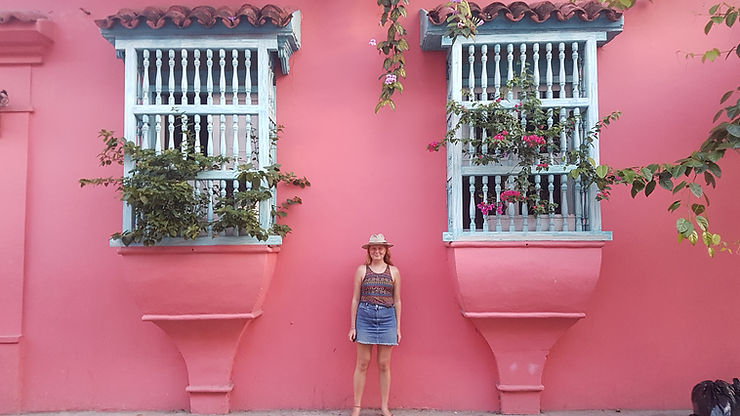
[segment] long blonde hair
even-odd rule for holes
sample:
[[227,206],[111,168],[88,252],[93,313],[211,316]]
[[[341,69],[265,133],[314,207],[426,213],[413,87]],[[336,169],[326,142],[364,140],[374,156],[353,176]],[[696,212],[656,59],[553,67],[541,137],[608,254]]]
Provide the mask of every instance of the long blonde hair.
[[[391,258],[390,249],[390,247],[386,246],[385,245],[386,251],[386,252],[383,259],[385,263],[389,265],[393,265]],[[370,265],[372,261],[372,259],[369,253],[370,247],[372,246],[368,246],[366,250],[366,258],[365,263],[366,265]]]

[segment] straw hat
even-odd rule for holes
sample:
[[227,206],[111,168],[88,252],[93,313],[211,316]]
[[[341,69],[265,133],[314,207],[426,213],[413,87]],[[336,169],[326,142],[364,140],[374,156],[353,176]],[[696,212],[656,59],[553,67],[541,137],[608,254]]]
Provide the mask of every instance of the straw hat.
[[362,245],[362,249],[366,249],[370,246],[375,245],[382,245],[388,247],[392,247],[393,245],[387,242],[385,237],[384,235],[379,233],[380,234],[372,234],[369,238],[369,239],[368,243]]

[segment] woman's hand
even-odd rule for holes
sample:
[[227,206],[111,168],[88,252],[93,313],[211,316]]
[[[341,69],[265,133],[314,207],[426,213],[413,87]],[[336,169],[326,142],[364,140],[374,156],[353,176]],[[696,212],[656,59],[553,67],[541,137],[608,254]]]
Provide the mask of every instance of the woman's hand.
[[349,339],[351,342],[355,342],[356,340],[356,330],[355,328],[351,328],[348,335]]
[[401,332],[399,328],[397,331],[397,343],[399,343],[400,344],[402,336],[401,337]]

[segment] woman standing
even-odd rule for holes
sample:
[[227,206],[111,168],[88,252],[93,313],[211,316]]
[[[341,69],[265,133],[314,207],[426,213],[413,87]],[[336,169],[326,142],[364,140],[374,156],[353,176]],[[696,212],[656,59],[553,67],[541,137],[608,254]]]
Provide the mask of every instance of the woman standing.
[[357,359],[353,379],[354,403],[351,416],[359,416],[368,366],[370,362],[373,345],[377,345],[377,356],[381,401],[381,411],[384,416],[392,416],[388,406],[391,376],[390,371],[390,362],[392,347],[401,341],[400,320],[401,316],[400,277],[398,269],[392,265],[389,248],[393,245],[387,242],[383,234],[372,234],[367,244],[361,245],[367,252],[365,263],[357,268],[354,278],[354,287],[351,308],[351,325],[348,339],[357,343]]

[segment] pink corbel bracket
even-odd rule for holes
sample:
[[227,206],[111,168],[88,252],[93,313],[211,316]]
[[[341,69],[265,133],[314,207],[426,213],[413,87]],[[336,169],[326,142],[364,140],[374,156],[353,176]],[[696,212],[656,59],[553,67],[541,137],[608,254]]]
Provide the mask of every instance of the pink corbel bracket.
[[450,242],[448,253],[456,282],[458,299],[464,316],[470,320],[486,341],[495,357],[498,371],[497,388],[503,414],[540,414],[540,394],[545,388],[542,376],[547,357],[553,345],[570,327],[585,316],[585,309],[599,276],[603,241],[483,241],[479,242]]
[[251,322],[262,315],[262,306],[270,285],[280,248],[263,245],[225,246],[122,247],[116,250],[122,256],[121,267],[144,321],[153,323],[164,331],[180,351],[187,369],[188,383],[186,390],[190,399],[190,412],[197,414],[224,414],[230,411],[230,395],[233,388],[232,373],[236,351]]

